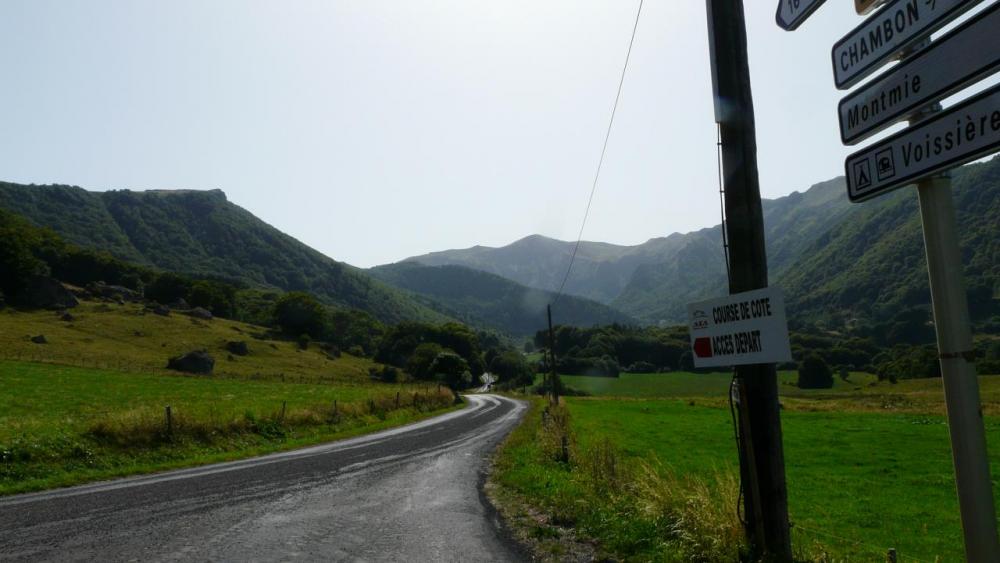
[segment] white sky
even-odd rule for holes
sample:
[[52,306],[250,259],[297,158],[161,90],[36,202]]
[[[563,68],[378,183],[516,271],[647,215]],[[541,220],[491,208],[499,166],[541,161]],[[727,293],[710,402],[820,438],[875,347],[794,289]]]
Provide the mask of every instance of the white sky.
[[[237,204],[333,258],[367,267],[430,251],[481,244],[499,246],[533,233],[569,240],[576,238],[609,116],[638,1],[535,0],[261,1],[89,1],[0,0],[0,179],[26,183],[67,183],[90,189],[221,188]],[[703,0],[646,0],[604,169],[584,238],[626,244],[718,224],[715,135]],[[833,43],[860,21],[850,0],[830,0],[794,34],[781,31],[774,24],[775,0],[747,0],[762,193],[774,198],[842,174],[843,149],[837,132],[836,101],[828,53]]]

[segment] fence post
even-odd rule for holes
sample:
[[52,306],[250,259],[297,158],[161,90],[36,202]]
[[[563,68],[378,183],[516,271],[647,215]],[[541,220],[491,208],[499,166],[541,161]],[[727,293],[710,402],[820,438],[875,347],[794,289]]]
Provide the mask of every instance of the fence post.
[[283,423],[285,419],[286,411],[286,401],[282,401],[282,407],[280,417],[280,421]]
[[397,409],[399,408],[400,398],[400,393],[401,392],[397,391],[395,399],[395,409]]
[[887,553],[886,560],[887,563],[897,563],[897,552],[895,548],[889,548]]
[[173,428],[172,419],[172,409],[170,405],[165,406],[165,418],[167,435],[172,437],[172,426]]

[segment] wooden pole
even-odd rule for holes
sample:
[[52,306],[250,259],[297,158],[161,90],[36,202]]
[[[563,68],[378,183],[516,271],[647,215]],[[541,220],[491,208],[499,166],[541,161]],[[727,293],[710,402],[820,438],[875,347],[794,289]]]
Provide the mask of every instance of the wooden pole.
[[[768,276],[756,154],[755,125],[748,60],[744,9],[742,0],[706,0],[709,28],[716,120],[719,124],[725,189],[725,206],[730,262],[730,294],[768,287]],[[744,401],[740,408],[746,411],[739,434],[744,441],[742,450],[748,455],[741,458],[741,476],[752,481],[745,487],[744,504],[751,547],[757,555],[769,560],[792,561],[776,370],[774,364],[737,366],[737,377]]]
[[547,305],[547,312],[549,341],[550,361],[550,368],[549,385],[553,404],[558,404],[559,400],[558,389],[558,377],[556,365],[555,342],[554,331],[552,321],[551,305]]

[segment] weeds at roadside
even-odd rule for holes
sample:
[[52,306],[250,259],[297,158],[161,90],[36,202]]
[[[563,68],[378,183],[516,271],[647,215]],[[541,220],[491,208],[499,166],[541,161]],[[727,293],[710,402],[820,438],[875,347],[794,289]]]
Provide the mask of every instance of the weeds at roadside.
[[[524,423],[503,445],[497,455],[496,472],[491,478],[492,497],[502,503],[519,504],[518,535],[529,542],[543,559],[562,549],[573,551],[593,538],[599,557],[665,561],[737,561],[746,550],[742,528],[736,512],[739,490],[736,475],[719,470],[709,475],[680,477],[669,465],[658,462],[648,463],[627,458],[611,440],[603,438],[583,444],[575,437],[568,410],[564,403],[550,405],[537,401]],[[560,534],[554,530],[571,528],[576,532]],[[535,506],[544,516],[533,515],[534,510]]]

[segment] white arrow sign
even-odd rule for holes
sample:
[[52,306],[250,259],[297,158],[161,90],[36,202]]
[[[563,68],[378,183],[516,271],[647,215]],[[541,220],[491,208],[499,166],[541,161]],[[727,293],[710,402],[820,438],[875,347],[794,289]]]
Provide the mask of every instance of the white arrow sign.
[[996,86],[919,124],[849,156],[845,162],[849,199],[854,202],[862,201],[914,182],[924,177],[965,163],[1000,150],[1000,86]]
[[842,100],[839,105],[841,136],[844,144],[853,144],[899,121],[920,108],[942,99],[1000,69],[1000,4],[995,4],[919,53],[893,68],[891,72],[867,84]]
[[776,16],[777,25],[789,32],[797,28],[817,9],[823,4],[825,0],[779,0]]
[[838,89],[848,88],[873,72],[904,50],[925,38],[952,20],[973,7],[983,0],[894,0],[869,18],[834,45],[832,55],[835,84]]

